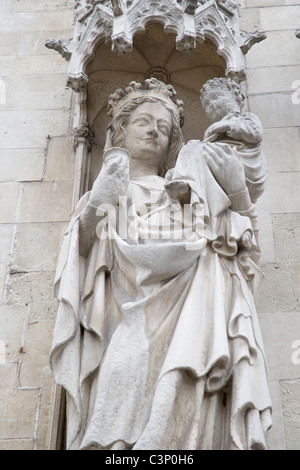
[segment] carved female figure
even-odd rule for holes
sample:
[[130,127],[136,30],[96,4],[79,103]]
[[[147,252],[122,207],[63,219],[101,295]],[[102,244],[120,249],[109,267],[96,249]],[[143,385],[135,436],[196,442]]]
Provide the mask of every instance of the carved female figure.
[[270,404],[263,349],[250,283],[258,272],[250,258],[257,248],[250,215],[247,211],[248,198],[243,167],[230,146],[220,143],[203,144],[194,140],[184,146],[180,128],[182,121],[182,103],[176,100],[174,89],[152,78],[143,85],[132,83],[125,91],[119,90],[109,99],[109,111],[113,118],[108,130],[103,167],[91,191],[83,197],[66,234],[57,271],[56,292],[60,303],[51,354],[51,364],[55,380],[67,390],[67,448],[72,449],[253,449],[266,447],[264,433],[270,425]]

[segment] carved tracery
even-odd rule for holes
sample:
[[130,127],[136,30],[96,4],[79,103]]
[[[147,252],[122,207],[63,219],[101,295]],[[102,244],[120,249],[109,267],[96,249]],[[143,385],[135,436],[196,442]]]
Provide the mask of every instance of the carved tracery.
[[77,92],[84,90],[88,81],[86,70],[87,65],[92,58],[98,45],[102,41],[111,41],[112,50],[117,54],[124,54],[132,52],[134,36],[144,30],[147,24],[154,22],[162,24],[166,33],[176,34],[176,46],[178,50],[189,52],[196,47],[196,42],[202,43],[205,39],[209,39],[216,45],[217,51],[226,61],[227,66],[226,75],[240,81],[245,80],[245,61],[244,56],[253,44],[265,38],[264,32],[247,33],[241,32],[239,28],[239,3],[231,0],[167,0],[163,1],[157,0],[77,0],[75,4],[75,33],[73,38],[70,42],[52,39],[46,42],[47,47],[57,50],[64,58],[70,62],[69,67],[67,85]]

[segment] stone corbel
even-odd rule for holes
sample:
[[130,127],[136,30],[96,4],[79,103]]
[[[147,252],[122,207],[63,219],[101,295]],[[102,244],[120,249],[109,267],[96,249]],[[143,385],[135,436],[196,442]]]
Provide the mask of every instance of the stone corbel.
[[262,41],[268,37],[264,31],[257,31],[253,33],[249,33],[242,31],[241,31],[240,35],[242,44],[240,45],[241,51],[242,49],[243,54],[247,54],[253,45]]
[[64,59],[68,61],[71,59],[72,53],[72,46],[71,48],[72,43],[71,40],[69,41],[53,39],[54,38],[48,38],[50,39],[46,40],[45,45],[47,48],[52,49],[58,52]]
[[93,130],[91,128],[88,122],[83,122],[80,126],[75,128],[73,134],[73,147],[75,151],[80,143],[84,143],[87,147],[88,151],[92,150],[92,146],[94,141],[95,134]]

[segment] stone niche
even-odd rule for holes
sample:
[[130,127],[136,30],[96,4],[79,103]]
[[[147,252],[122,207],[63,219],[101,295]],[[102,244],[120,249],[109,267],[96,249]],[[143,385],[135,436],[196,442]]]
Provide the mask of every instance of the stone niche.
[[176,50],[176,35],[165,32],[163,26],[157,23],[150,23],[143,32],[135,35],[132,52],[122,55],[116,55],[112,50],[111,44],[103,42],[98,46],[94,58],[87,68],[88,81],[87,90],[87,115],[89,124],[94,133],[94,140],[90,156],[89,188],[98,174],[102,164],[102,152],[105,140],[105,131],[109,119],[106,113],[106,106],[109,95],[118,88],[123,88],[131,81],[143,82],[147,78],[154,77],[173,85],[188,112],[185,116],[185,122],[183,128],[184,137],[186,141],[193,139],[202,139],[203,134],[209,123],[200,105],[199,94],[202,85],[210,78],[225,76],[226,64],[224,59],[218,54],[214,45],[208,39],[201,43],[197,43],[195,48],[188,52]]

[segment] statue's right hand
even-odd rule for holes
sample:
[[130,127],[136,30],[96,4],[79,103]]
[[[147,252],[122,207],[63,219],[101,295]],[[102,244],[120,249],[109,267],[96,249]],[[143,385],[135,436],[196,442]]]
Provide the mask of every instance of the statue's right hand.
[[104,162],[103,167],[93,185],[89,204],[96,208],[103,204],[110,204],[116,206],[119,202],[119,197],[126,195],[129,182],[130,156],[127,150],[119,148],[110,148],[112,149],[107,149],[104,155]]

